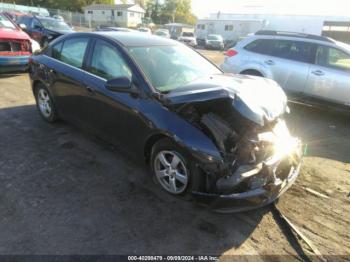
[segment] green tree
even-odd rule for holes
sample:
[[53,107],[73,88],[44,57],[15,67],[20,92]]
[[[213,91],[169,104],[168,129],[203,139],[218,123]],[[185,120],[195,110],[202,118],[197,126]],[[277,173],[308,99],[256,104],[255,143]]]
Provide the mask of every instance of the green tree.
[[191,0],[165,0],[164,4],[162,8],[161,16],[163,21],[170,22],[177,22],[182,23],[195,24],[196,18],[192,13],[191,8]]
[[192,24],[195,24],[197,18],[193,14],[191,10],[191,0],[164,0],[162,5],[159,0],[148,0],[145,5],[146,13],[146,17],[151,17],[154,23],[159,24],[173,22]]

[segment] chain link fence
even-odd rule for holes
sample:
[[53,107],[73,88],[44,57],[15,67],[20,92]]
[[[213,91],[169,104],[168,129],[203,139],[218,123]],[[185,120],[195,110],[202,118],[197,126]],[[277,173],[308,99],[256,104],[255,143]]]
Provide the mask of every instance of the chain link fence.
[[101,25],[112,26],[119,26],[111,17],[110,22],[107,18],[106,21],[96,21],[91,17],[81,12],[74,12],[66,10],[54,9],[40,7],[19,5],[15,4],[0,3],[0,12],[6,12],[15,13],[14,17],[18,16],[22,13],[29,14],[44,16],[50,16],[52,17],[57,16],[61,16],[67,24],[74,27],[76,31],[90,31]]

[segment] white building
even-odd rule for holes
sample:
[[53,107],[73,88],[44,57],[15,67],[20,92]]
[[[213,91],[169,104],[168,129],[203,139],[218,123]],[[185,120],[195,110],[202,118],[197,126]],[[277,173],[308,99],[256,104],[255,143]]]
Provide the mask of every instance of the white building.
[[118,4],[114,5],[102,4],[95,4],[84,7],[85,19],[93,24],[105,24],[116,25],[122,27],[135,27],[142,23],[142,19],[145,13],[145,10],[137,4]]
[[219,12],[215,14],[211,14],[209,18],[201,19],[198,20],[196,26],[196,34],[198,38],[204,38],[209,34],[221,34],[225,40],[230,40],[237,41],[239,37],[243,37],[250,33],[254,33],[259,30],[268,30],[287,31],[330,36],[339,40],[344,41],[350,36],[350,16],[318,15],[292,15],[270,14],[254,14],[248,13],[244,14],[228,14]]

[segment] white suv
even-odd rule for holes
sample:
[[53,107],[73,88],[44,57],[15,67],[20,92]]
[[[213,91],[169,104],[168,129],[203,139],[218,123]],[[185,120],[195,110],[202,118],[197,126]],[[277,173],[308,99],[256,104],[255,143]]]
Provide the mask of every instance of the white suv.
[[344,105],[350,108],[350,46],[326,37],[296,33],[271,31],[259,31],[254,35],[250,36],[241,41],[233,48],[229,49],[226,53],[225,62],[220,66],[224,72],[245,74],[265,77],[273,79],[279,83],[286,91],[295,97],[312,98],[317,101],[326,101]]

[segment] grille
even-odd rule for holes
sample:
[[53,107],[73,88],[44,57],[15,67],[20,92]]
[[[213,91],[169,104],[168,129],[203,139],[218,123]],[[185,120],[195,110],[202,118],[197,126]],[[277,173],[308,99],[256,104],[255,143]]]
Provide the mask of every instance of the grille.
[[16,55],[26,55],[30,54],[31,49],[30,44],[30,42],[26,40],[10,40],[6,41],[0,41],[0,49],[1,55],[9,56]]
[[7,52],[11,51],[11,47],[10,42],[0,42],[0,52]]

